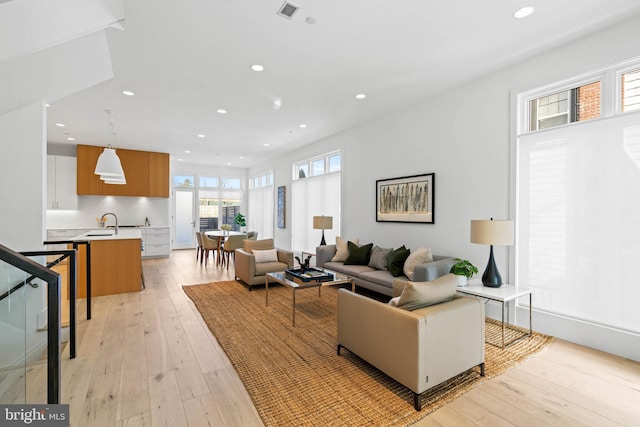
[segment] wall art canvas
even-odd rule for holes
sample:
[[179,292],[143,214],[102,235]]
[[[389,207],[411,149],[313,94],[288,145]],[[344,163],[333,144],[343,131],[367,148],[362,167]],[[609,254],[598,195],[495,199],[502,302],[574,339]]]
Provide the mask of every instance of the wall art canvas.
[[277,227],[282,229],[286,228],[286,186],[280,186],[277,190]]
[[434,207],[435,173],[417,175],[376,181],[376,222],[383,222],[434,223]]

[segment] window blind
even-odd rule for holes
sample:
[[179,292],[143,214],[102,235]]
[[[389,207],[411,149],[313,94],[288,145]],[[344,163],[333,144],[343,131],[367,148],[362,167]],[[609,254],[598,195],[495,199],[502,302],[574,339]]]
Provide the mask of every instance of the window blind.
[[314,252],[321,240],[322,230],[313,230],[313,216],[325,215],[333,217],[333,229],[324,231],[327,244],[335,244],[335,237],[339,235],[340,225],[341,177],[341,173],[332,173],[315,177],[300,179],[293,181],[291,202],[292,216],[292,247],[294,251],[305,251]]
[[516,276],[517,284],[534,288],[534,308],[627,331],[640,332],[640,282],[637,265],[640,260],[640,113],[630,113],[609,118],[589,121],[518,136],[517,229]]
[[248,226],[248,230],[253,231],[258,231],[258,239],[266,239],[273,238],[274,216],[274,185],[257,188],[252,188],[249,192]]

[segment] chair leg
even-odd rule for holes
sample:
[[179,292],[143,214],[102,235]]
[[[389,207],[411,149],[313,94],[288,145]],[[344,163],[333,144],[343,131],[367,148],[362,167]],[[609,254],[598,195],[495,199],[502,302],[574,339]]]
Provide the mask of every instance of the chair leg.
[[230,257],[230,252],[227,251],[226,254],[226,259],[227,257],[226,264],[227,262],[226,267],[227,271],[229,269]]
[[421,411],[421,394],[415,393],[414,391],[413,395],[414,399],[414,409],[417,411]]

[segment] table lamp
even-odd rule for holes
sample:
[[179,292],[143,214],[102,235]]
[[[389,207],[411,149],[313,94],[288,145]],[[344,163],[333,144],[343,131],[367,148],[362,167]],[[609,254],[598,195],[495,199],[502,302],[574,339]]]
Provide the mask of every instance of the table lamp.
[[326,244],[324,233],[324,229],[332,229],[333,225],[333,218],[330,216],[313,216],[313,229],[322,229],[322,239],[320,245],[321,246],[327,245]]
[[502,279],[495,262],[493,250],[493,245],[497,245],[508,246],[514,244],[514,226],[513,221],[507,220],[491,220],[471,220],[470,233],[470,239],[471,243],[490,245],[490,255],[488,263],[482,278],[482,282],[484,286],[498,288],[503,284]]

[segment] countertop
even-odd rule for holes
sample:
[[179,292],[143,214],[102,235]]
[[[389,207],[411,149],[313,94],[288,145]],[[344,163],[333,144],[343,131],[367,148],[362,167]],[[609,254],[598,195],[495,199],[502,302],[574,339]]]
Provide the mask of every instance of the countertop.
[[119,240],[142,239],[142,235],[140,229],[132,228],[119,228],[117,236],[114,229],[106,229],[101,229],[91,230],[83,234],[74,237],[72,240]]

